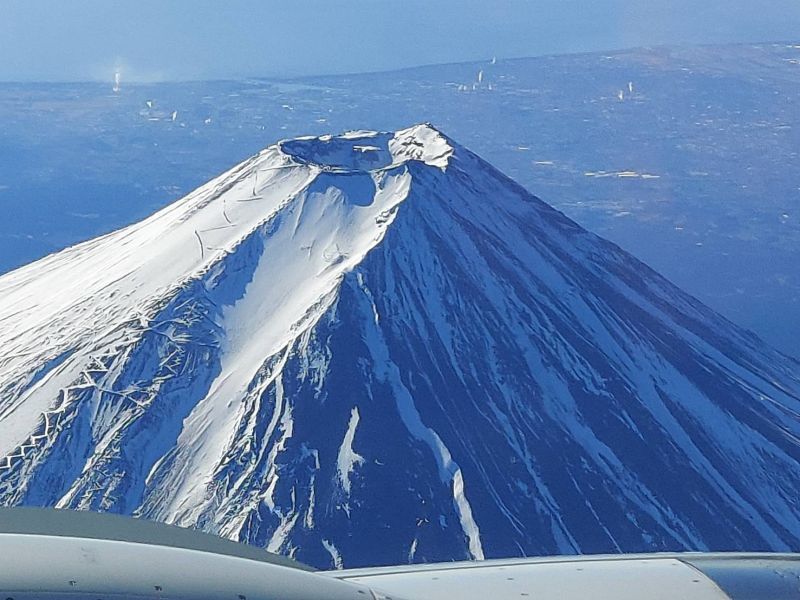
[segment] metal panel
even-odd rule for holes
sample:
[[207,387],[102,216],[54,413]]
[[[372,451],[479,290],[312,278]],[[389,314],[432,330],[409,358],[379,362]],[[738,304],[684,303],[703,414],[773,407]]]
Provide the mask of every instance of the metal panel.
[[775,557],[744,558],[732,556],[733,557],[695,557],[686,561],[715,581],[733,600],[800,600],[800,560]]
[[338,575],[343,579],[360,583],[392,595],[396,594],[414,600],[514,600],[527,598],[542,600],[729,600],[727,596],[709,579],[692,567],[674,558],[618,559],[570,560],[497,564],[467,563],[423,570],[366,575],[356,573]]
[[130,518],[112,514],[87,511],[25,507],[0,508],[0,533],[11,533],[124,541],[197,550],[223,555],[234,556],[312,571],[314,569],[286,557],[273,554],[262,549],[235,542],[198,531],[137,518]]
[[78,600],[271,600],[371,600],[371,592],[362,586],[301,570],[254,560],[204,551],[128,542],[40,535],[0,534],[0,597],[16,600],[69,599]]

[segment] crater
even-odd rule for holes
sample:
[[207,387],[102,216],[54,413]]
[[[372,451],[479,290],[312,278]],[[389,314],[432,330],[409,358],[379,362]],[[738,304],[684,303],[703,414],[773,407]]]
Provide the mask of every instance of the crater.
[[453,148],[445,137],[431,125],[423,124],[395,132],[354,131],[338,136],[305,137],[281,142],[280,147],[282,152],[298,163],[316,165],[327,171],[336,172],[368,172],[384,169],[410,161],[418,161],[444,169],[453,153]]
[[395,137],[393,133],[361,132],[357,135],[348,133],[342,136],[324,136],[316,138],[302,138],[281,142],[281,150],[299,163],[318,165],[328,170],[339,171],[372,171],[390,167],[395,161],[388,143]]

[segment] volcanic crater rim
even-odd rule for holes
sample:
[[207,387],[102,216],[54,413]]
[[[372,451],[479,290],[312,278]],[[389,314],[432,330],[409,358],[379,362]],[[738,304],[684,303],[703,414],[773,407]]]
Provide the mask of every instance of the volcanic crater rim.
[[432,166],[436,166],[444,169],[454,150],[445,136],[430,124],[424,123],[394,132],[382,132],[366,130],[352,131],[339,135],[306,136],[279,142],[278,146],[281,152],[295,163],[315,166],[326,172],[351,173],[363,173],[380,171],[396,167],[410,161],[420,161]]

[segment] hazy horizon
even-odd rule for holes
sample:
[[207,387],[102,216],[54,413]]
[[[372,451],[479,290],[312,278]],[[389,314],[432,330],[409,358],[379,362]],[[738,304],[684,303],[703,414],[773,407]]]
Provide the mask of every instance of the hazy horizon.
[[234,0],[221,9],[211,1],[158,3],[152,0],[124,4],[86,0],[78,6],[43,0],[35,3],[7,0],[0,9],[0,56],[0,82],[51,82],[108,81],[117,70],[126,82],[144,82],[312,76],[384,71],[427,65],[475,61],[497,57],[501,59],[627,49],[641,46],[779,42],[796,40],[800,26],[800,5],[788,0],[777,0],[767,7],[758,2],[713,0],[701,6],[682,0],[655,5],[645,0],[557,1],[499,0],[490,4],[470,0],[429,2],[406,0],[401,4],[387,0],[309,1],[296,5]]

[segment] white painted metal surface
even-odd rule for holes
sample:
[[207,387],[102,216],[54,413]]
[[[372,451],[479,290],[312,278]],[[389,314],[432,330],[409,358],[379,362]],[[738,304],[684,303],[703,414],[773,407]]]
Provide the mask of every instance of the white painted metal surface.
[[615,558],[512,561],[493,561],[447,565],[402,567],[391,569],[358,570],[341,572],[336,576],[344,580],[362,584],[390,595],[402,596],[411,600],[515,600],[528,598],[542,600],[729,600],[727,596],[713,582],[691,566],[671,557],[631,558]]
[[107,515],[27,509],[0,509],[0,600],[492,600],[719,600],[765,598],[795,600],[800,597],[800,554],[693,553],[550,557],[411,565],[323,572],[313,572],[293,561],[209,535],[160,524]]
[[374,597],[369,590],[354,582],[345,582],[298,569],[249,559],[196,550],[128,542],[57,536],[15,534],[0,534],[0,590],[2,597],[17,600],[32,600],[70,598],[74,600],[142,599],[157,600],[370,600]]

